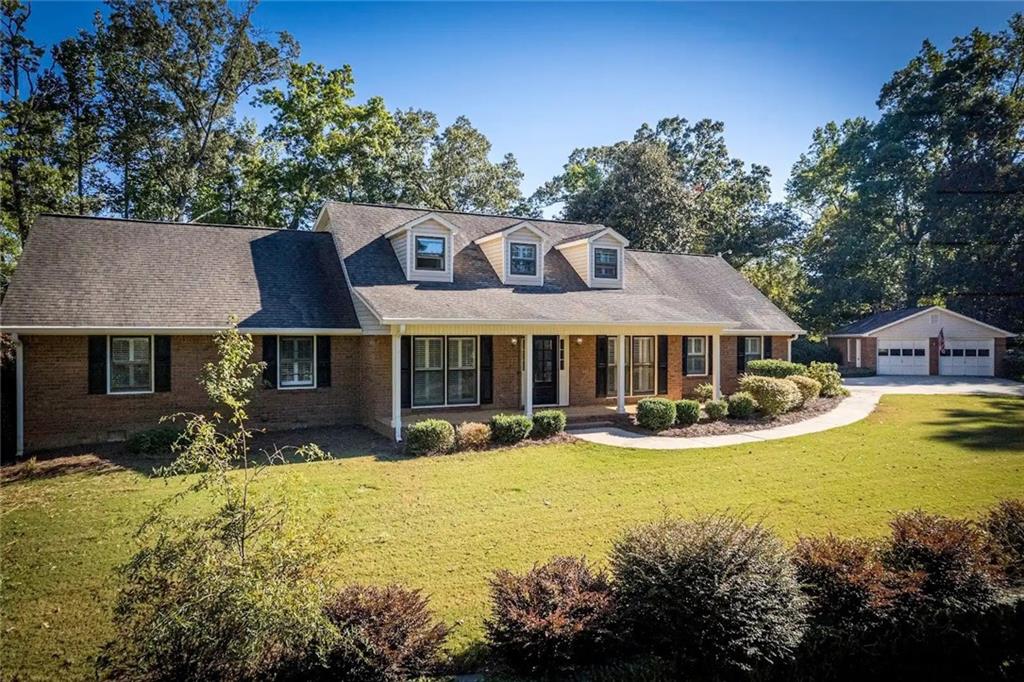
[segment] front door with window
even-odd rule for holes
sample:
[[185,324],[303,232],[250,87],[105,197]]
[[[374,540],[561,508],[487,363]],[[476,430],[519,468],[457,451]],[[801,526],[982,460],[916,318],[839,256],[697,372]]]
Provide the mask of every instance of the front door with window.
[[558,403],[558,336],[533,336],[533,404],[538,405],[554,405]]

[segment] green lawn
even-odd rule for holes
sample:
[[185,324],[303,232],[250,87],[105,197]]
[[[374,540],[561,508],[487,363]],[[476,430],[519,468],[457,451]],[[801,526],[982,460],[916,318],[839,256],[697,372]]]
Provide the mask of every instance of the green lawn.
[[[585,554],[600,560],[623,527],[667,513],[686,515],[727,508],[759,516],[789,540],[799,533],[882,534],[891,512],[917,507],[954,515],[975,516],[998,499],[1024,492],[1024,399],[991,397],[889,396],[868,419],[848,427],[800,438],[711,450],[635,451],[580,444],[528,448],[416,460],[352,455],[328,462],[281,467],[272,474],[302,505],[311,524],[322,518],[337,549],[331,560],[339,581],[398,581],[427,590],[437,611],[456,628],[452,648],[461,652],[480,638],[488,574],[497,567],[522,568],[557,553]],[[131,552],[131,532],[148,507],[180,486],[84,457],[66,460],[58,472],[44,470],[3,485],[2,491],[2,677],[46,678],[87,675],[98,646],[110,635],[109,606],[115,585],[111,569]]]

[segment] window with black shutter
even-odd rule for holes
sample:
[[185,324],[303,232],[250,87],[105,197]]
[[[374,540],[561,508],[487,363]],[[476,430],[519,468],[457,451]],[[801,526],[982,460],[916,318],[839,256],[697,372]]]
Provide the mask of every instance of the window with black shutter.
[[169,392],[171,388],[171,336],[154,336],[154,390],[157,392]]
[[608,348],[609,340],[607,336],[596,336],[596,397],[604,397],[608,395]]
[[772,345],[773,339],[771,336],[764,336],[763,339],[763,359],[771,359],[773,356],[772,352],[773,344]]
[[487,335],[480,336],[480,400],[481,404],[493,404],[493,336]]
[[668,393],[668,366],[669,362],[668,351],[668,343],[669,337],[666,335],[659,335],[657,339],[658,348],[657,393],[663,395]]
[[401,363],[401,408],[411,408],[411,362],[412,340],[412,336],[402,336],[400,341]]
[[88,394],[107,394],[107,336],[88,336]]
[[332,378],[331,353],[331,342],[332,340],[330,336],[316,336],[316,383],[317,387],[330,387]]
[[265,365],[263,372],[263,382],[264,388],[272,389],[277,387],[277,335],[264,335],[261,340],[262,346],[262,359]]

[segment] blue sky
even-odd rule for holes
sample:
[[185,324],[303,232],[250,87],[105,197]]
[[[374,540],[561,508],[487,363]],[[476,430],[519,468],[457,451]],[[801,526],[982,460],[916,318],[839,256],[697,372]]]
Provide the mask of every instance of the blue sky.
[[[926,37],[943,48],[972,29],[1001,30],[1014,12],[1024,11],[1024,3],[846,3],[597,4],[341,3],[265,2],[257,9],[256,22],[264,31],[288,30],[302,45],[302,58],[331,66],[352,65],[359,99],[381,94],[390,108],[424,108],[436,112],[444,125],[463,113],[492,140],[494,157],[514,152],[525,175],[523,189],[526,194],[560,171],[572,148],[610,143],[630,136],[640,124],[676,114],[692,120],[707,117],[724,121],[730,152],[747,162],[767,164],[772,170],[774,195],[781,200],[786,177],[817,125],[859,115],[876,116],[875,100],[883,83],[917,53]],[[35,3],[29,26],[30,36],[46,45],[89,25],[100,3]]]

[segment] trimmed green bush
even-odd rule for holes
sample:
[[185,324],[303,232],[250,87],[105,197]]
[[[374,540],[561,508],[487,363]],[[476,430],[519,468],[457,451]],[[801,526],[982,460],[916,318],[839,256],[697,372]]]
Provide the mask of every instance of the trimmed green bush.
[[759,360],[751,360],[746,365],[746,372],[753,375],[780,378],[785,378],[796,375],[806,375],[808,371],[808,367],[800,364],[778,359],[761,359]]
[[529,436],[533,427],[533,422],[530,417],[520,414],[499,414],[491,417],[490,424],[493,441],[501,445],[513,445],[520,442]]
[[775,417],[792,409],[801,402],[801,393],[795,383],[790,380],[764,376],[745,375],[740,378],[740,388],[753,396],[762,412],[771,417]]
[[529,676],[559,677],[579,666],[599,664],[610,658],[614,641],[614,606],[610,581],[606,573],[578,557],[555,557],[545,565],[535,566],[523,575],[500,569],[490,581],[492,614],[485,622],[487,637],[492,649],[505,664],[517,672]]
[[132,454],[159,455],[167,455],[171,453],[171,448],[183,434],[182,430],[168,426],[164,426],[134,433],[126,440],[126,447]]
[[801,395],[801,400],[798,407],[803,407],[806,403],[816,400],[819,396],[821,389],[821,385],[817,380],[804,376],[795,375],[788,377],[788,380],[793,382],[797,387]]
[[676,425],[686,426],[694,424],[699,421],[700,413],[700,403],[694,400],[687,400],[683,400],[675,401],[675,415]]
[[727,398],[729,416],[739,419],[745,419],[752,415],[757,408],[756,402],[754,398],[749,392],[743,391],[738,391]]
[[766,670],[791,658],[803,633],[802,596],[782,540],[760,524],[748,525],[744,520],[722,515],[710,515],[693,520],[669,519],[633,528],[615,543],[610,557],[615,595],[624,629],[622,638],[674,663],[678,679],[764,679]]
[[490,427],[486,424],[475,422],[464,422],[456,428],[456,445],[459,450],[478,450],[483,449],[489,446],[492,436]]
[[839,372],[837,364],[833,363],[812,362],[809,367],[806,375],[818,381],[821,385],[820,395],[824,397],[834,397],[842,395],[848,395],[848,392],[842,384],[842,378]]
[[531,437],[539,439],[545,438],[562,433],[565,429],[567,419],[564,411],[555,409],[549,409],[536,412],[533,417],[533,428],[531,432]]
[[642,427],[655,432],[660,432],[672,426],[676,420],[676,408],[672,401],[661,398],[646,398],[639,401],[637,408],[637,423]]
[[724,400],[712,400],[705,403],[704,410],[708,418],[713,421],[724,419],[729,414],[729,404]]
[[693,395],[695,399],[701,402],[706,402],[712,399],[714,394],[714,389],[712,383],[703,383],[696,386],[693,390]]
[[407,454],[415,456],[436,455],[451,452],[455,445],[455,430],[451,423],[440,419],[427,419],[410,425],[407,429],[405,437],[405,450]]
[[983,526],[988,535],[990,548],[995,561],[1002,569],[1010,583],[1019,586],[1024,585],[1024,499],[1002,500],[983,520]]

